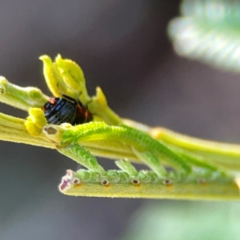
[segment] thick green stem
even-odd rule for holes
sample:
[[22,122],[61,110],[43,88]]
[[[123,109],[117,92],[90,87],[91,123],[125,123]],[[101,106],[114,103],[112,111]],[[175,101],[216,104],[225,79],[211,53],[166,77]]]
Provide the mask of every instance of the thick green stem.
[[[58,189],[64,194],[72,196],[104,197],[133,198],[143,198],[166,199],[164,198],[173,199],[196,200],[240,200],[239,188],[237,179],[234,181],[214,181],[205,183],[205,182],[192,181],[188,182],[179,182],[171,184],[167,184],[163,181],[159,181],[152,183],[144,181],[144,177],[141,181],[138,176],[128,178],[125,175],[125,183],[120,183],[121,175],[122,171],[117,171],[113,172],[108,171],[104,177],[100,177],[97,173],[89,172],[85,170],[79,170],[78,172],[74,172],[68,169],[66,175],[63,177]],[[114,176],[115,176],[119,176],[114,180]],[[113,174],[110,178],[112,172]],[[112,181],[108,179],[109,177]]]
[[1,113],[0,114],[0,140],[18,143],[22,143],[31,145],[38,146],[55,149],[56,148],[54,144],[42,134],[41,136],[35,137],[31,136],[26,129],[25,125],[24,124],[25,121],[22,119],[14,117]]
[[204,140],[180,134],[165,128],[154,128],[149,131],[150,135],[156,139],[161,140],[168,144],[182,148],[186,150],[197,154],[198,155],[208,158],[213,161],[231,170],[240,171],[240,145],[235,144],[221,143],[212,141]]
[[123,119],[123,123],[127,125],[149,134],[152,137],[158,140],[160,140],[171,146],[175,146],[183,149],[190,153],[193,153],[209,159],[209,161],[213,161],[222,166],[230,170],[236,171],[240,171],[240,145],[236,144],[223,143],[206,140],[196,138],[181,134],[165,128],[161,127],[152,128],[146,125],[127,119]]
[[172,186],[167,187],[163,185],[162,186],[149,184],[145,184],[140,187],[136,186],[129,186],[122,189],[121,184],[114,184],[108,187],[103,186],[89,183],[90,184],[83,184],[78,188],[74,188],[69,190],[61,193],[68,195],[75,196],[102,197],[119,198],[134,198],[173,199],[180,200],[178,199],[189,200],[223,200],[221,201],[231,200],[233,201],[240,200],[239,187],[235,184],[227,184],[211,183],[205,186],[196,187],[196,184],[176,184]]

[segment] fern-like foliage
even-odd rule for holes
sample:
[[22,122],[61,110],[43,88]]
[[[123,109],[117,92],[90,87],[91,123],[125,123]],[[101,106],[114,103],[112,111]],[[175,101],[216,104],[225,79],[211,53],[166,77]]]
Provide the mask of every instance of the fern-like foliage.
[[173,43],[175,51],[180,55],[191,59],[195,59],[203,62],[215,67],[235,72],[240,72],[240,1],[238,0],[233,1],[225,0],[183,0],[181,6],[181,12],[182,16],[174,19],[170,23],[168,29],[169,35]]

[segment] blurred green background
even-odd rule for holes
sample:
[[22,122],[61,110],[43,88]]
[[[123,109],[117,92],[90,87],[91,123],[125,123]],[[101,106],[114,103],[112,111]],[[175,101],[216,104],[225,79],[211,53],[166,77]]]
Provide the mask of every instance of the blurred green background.
[[143,240],[148,239],[155,240],[159,239],[190,240],[216,240],[214,239],[223,240],[234,240],[239,239],[240,233],[239,223],[240,221],[240,203],[222,203],[216,202],[212,203],[179,201],[162,201],[161,203],[154,201],[156,202],[147,203],[134,214],[131,218],[127,233],[125,233],[121,239],[128,240]]
[[[122,116],[140,121],[153,126],[161,125],[186,134],[221,141],[240,142],[240,131],[239,124],[240,76],[213,69],[205,65],[178,57],[173,51],[166,33],[168,21],[178,15],[179,1],[155,0],[110,1],[84,0],[55,1],[0,0],[0,73],[12,82],[22,86],[37,86],[49,95],[43,79],[41,62],[37,59],[39,55],[47,54],[53,57],[60,52],[64,58],[71,58],[81,65],[85,73],[90,93],[94,93],[96,86],[101,86],[107,97],[111,107]],[[197,202],[124,199],[77,198],[61,195],[56,188],[66,169],[75,169],[80,168],[72,161],[52,150],[17,144],[0,142],[0,175],[0,240],[65,240],[78,239],[95,240],[118,239],[219,239],[240,239],[240,233],[238,225],[240,212],[238,203]],[[26,117],[26,113],[1,104],[0,111],[17,116]],[[101,164],[108,168],[116,168],[112,161],[101,159]]]

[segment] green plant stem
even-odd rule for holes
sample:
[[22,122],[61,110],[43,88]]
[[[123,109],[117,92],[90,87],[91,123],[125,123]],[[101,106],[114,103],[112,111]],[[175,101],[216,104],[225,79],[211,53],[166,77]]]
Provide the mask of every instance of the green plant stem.
[[168,129],[164,128],[155,128],[150,131],[150,135],[157,139],[164,141],[165,143],[179,147],[191,152],[209,159],[231,170],[240,171],[240,145],[234,144],[222,143],[206,140],[204,140],[177,133]]
[[213,161],[222,166],[230,170],[236,171],[240,171],[240,145],[236,144],[223,143],[212,141],[200,139],[175,132],[171,130],[162,127],[158,127],[152,128],[148,126],[128,119],[124,119],[123,122],[127,125],[138,129],[139,130],[147,133],[154,138],[162,141],[169,145],[176,146],[185,150],[191,153],[194,153],[203,157],[208,158]]
[[143,184],[139,186],[135,186],[129,185],[123,188],[121,184],[113,184],[107,187],[100,184],[84,183],[79,186],[65,191],[60,191],[64,194],[72,196],[104,197],[139,198],[168,199],[201,200],[240,200],[239,187],[234,183],[208,183],[205,185],[197,186],[197,184],[185,183],[176,183],[171,186],[165,186],[162,184]]
[[31,145],[38,146],[55,149],[55,144],[53,144],[50,140],[46,138],[43,134],[37,137],[33,137],[28,133],[24,124],[25,120],[20,118],[13,117],[2,113],[0,113],[0,140],[18,143],[22,143]]

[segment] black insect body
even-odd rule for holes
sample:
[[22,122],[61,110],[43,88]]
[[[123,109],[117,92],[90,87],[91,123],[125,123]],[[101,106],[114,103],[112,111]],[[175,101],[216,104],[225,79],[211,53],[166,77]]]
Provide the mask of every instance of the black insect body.
[[85,123],[90,121],[93,119],[92,115],[81,103],[70,97],[63,95],[63,97],[61,98],[50,98],[50,99],[42,108],[43,111],[48,123],[58,125],[62,123],[69,123],[73,125],[75,125]]

